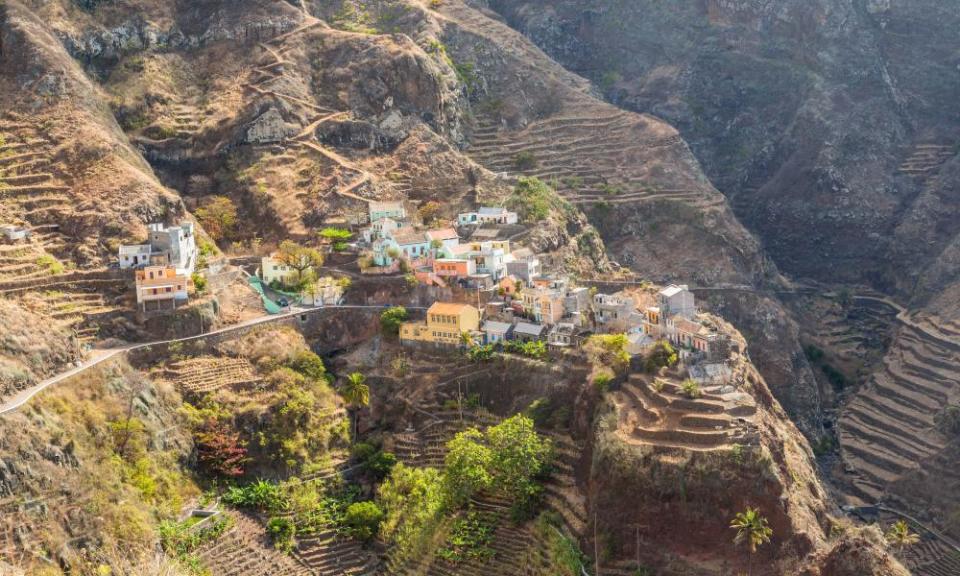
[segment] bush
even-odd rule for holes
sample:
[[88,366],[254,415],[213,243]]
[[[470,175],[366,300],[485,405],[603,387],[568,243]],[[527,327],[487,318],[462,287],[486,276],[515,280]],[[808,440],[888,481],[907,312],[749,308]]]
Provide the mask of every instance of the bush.
[[477,363],[490,360],[494,357],[494,347],[491,343],[487,345],[480,345],[471,347],[467,351],[467,356],[470,361]]
[[438,550],[438,555],[448,561],[456,564],[466,560],[476,560],[484,562],[492,558],[496,552],[490,547],[493,540],[493,533],[496,527],[495,523],[489,518],[475,511],[471,510],[466,516],[455,521],[447,538],[446,544]]
[[598,374],[594,378],[593,383],[597,390],[601,392],[605,392],[609,390],[610,385],[613,379],[613,374],[609,372],[603,372]]
[[549,217],[552,209],[560,209],[566,206],[565,202],[561,199],[551,187],[536,177],[520,177],[512,194],[506,202],[507,207],[518,212],[522,219],[529,222],[541,221]]
[[280,517],[274,517],[269,520],[267,524],[266,531],[270,536],[276,549],[288,552],[292,550],[295,542],[296,528],[295,524],[286,518]]
[[251,508],[268,511],[279,511],[285,509],[287,505],[287,499],[280,485],[259,479],[257,482],[241,487],[234,486],[229,488],[223,497],[223,501],[233,506],[243,508]]
[[518,170],[525,171],[535,169],[538,163],[536,156],[531,151],[521,151],[515,155],[513,159],[514,165]]
[[192,281],[196,290],[199,295],[205,292],[207,288],[208,282],[206,278],[200,274],[195,272],[191,276]]
[[357,539],[365,542],[369,541],[377,534],[379,527],[385,516],[384,511],[375,503],[371,501],[364,501],[351,504],[347,509],[343,520],[347,533],[351,536]]
[[351,239],[353,235],[349,230],[333,227],[325,228],[319,233],[320,237],[330,243],[336,244],[337,243],[344,243]]
[[313,352],[308,350],[302,350],[295,355],[289,364],[292,369],[304,376],[315,381],[326,380],[327,374],[325,366],[321,358]]
[[668,341],[660,340],[653,345],[645,360],[645,368],[647,372],[653,372],[662,367],[673,367],[678,361],[678,356],[676,351]]
[[682,382],[681,388],[684,394],[691,399],[695,399],[700,397],[702,393],[699,384],[695,380],[691,379],[687,379]]
[[392,335],[398,335],[402,323],[408,320],[409,314],[407,310],[401,306],[397,306],[388,309],[381,314],[380,321],[384,333]]

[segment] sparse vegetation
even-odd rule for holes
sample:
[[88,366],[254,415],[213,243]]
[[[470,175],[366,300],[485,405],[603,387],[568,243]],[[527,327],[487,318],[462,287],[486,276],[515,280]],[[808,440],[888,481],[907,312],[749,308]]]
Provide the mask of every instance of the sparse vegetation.
[[674,347],[667,340],[661,340],[656,342],[646,356],[644,364],[647,372],[652,373],[661,368],[666,368],[673,367],[678,361],[678,355]]
[[494,522],[488,517],[475,510],[469,510],[466,515],[455,520],[445,543],[438,551],[438,556],[452,563],[456,564],[466,560],[486,561],[493,557],[494,551],[490,546],[496,526]]
[[759,546],[769,542],[774,531],[769,527],[767,519],[761,515],[757,509],[748,507],[742,512],[737,513],[729,526],[737,531],[733,542],[738,545],[746,545],[749,551],[748,560],[748,574],[752,574],[752,565],[753,557]]
[[522,171],[527,171],[536,168],[538,164],[537,158],[533,152],[527,151],[521,151],[516,154],[513,159],[513,162],[516,169]]
[[901,519],[889,527],[885,535],[887,542],[901,553],[904,549],[917,543],[920,541],[920,537],[912,531],[909,524],[905,520]]
[[388,309],[383,312],[380,317],[380,321],[381,327],[384,333],[393,336],[398,335],[402,323],[406,322],[409,318],[409,314],[405,307],[400,306],[396,306]]
[[695,380],[691,379],[685,379],[681,385],[681,390],[688,398],[693,399],[699,398],[702,394],[699,384]]
[[213,240],[218,241],[231,238],[235,234],[238,221],[238,213],[236,205],[228,198],[224,196],[215,196],[205,201],[195,213],[200,224]]
[[509,209],[517,211],[522,219],[528,222],[537,222],[547,219],[553,210],[565,210],[569,205],[557,195],[555,191],[537,177],[520,177],[512,195],[508,198],[506,205]]

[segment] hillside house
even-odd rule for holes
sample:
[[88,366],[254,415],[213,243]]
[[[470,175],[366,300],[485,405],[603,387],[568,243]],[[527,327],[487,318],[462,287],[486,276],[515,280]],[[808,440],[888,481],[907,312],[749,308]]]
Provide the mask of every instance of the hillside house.
[[547,331],[546,327],[540,324],[524,322],[519,322],[513,327],[512,339],[521,342],[527,342],[544,340]]
[[578,327],[572,323],[566,322],[562,322],[553,326],[550,330],[547,336],[547,341],[550,346],[562,348],[566,348],[578,346],[583,338],[578,334]]
[[426,232],[426,239],[433,245],[438,242],[443,248],[448,250],[459,245],[460,241],[458,233],[452,228],[430,230]]
[[370,244],[378,239],[385,238],[390,238],[396,232],[404,226],[403,222],[389,218],[382,218],[372,222],[371,225],[365,228],[361,232],[361,236],[366,244]]
[[659,292],[657,296],[658,307],[663,315],[670,316],[678,315],[690,319],[694,318],[696,314],[695,298],[693,293],[690,292],[687,285],[670,285]]
[[402,344],[426,343],[443,346],[459,346],[462,341],[462,335],[466,333],[478,337],[482,337],[480,330],[480,310],[468,304],[436,302],[428,309],[426,322],[406,322],[401,325],[400,332],[400,339]]
[[154,253],[166,253],[169,260],[169,264],[177,269],[178,274],[190,275],[195,269],[198,256],[194,225],[190,222],[183,222],[178,226],[167,227],[159,223],[150,224],[148,239]]
[[458,224],[461,226],[468,226],[489,224],[500,225],[516,224],[518,221],[517,213],[509,211],[502,207],[481,207],[475,212],[469,212],[458,214]]
[[343,301],[344,289],[342,284],[335,278],[329,276],[320,278],[315,282],[308,285],[301,291],[301,299],[300,303],[309,306],[335,306],[340,305]]
[[13,225],[4,225],[0,227],[0,233],[8,242],[14,242],[27,239],[31,234],[31,230],[24,227]]
[[406,219],[406,211],[402,201],[371,201],[368,206],[368,210],[369,222],[373,223],[382,219],[390,219],[398,221]]
[[[260,276],[263,281],[266,285],[291,286],[297,283],[299,276],[297,270],[280,260],[277,253],[273,253],[268,256],[263,257],[261,261]],[[307,274],[313,271],[312,267],[303,270],[303,274]]]
[[554,288],[532,287],[521,291],[521,298],[523,305],[524,313],[535,320],[536,322],[550,325],[555,324],[561,320],[565,314],[564,304],[565,296],[562,291]]
[[442,258],[434,260],[433,265],[433,273],[437,276],[443,278],[465,278],[476,274],[476,266],[474,260],[464,259],[458,259]]
[[137,268],[151,264],[152,245],[147,244],[139,245],[121,245],[119,249],[119,268],[124,269]]
[[504,296],[514,296],[523,288],[523,282],[513,275],[507,275],[502,278],[498,284],[499,292]]
[[483,323],[482,330],[484,334],[484,344],[497,344],[511,339],[513,330],[513,323],[488,320]]
[[642,322],[642,317],[637,314],[635,301],[631,296],[624,294],[607,294],[597,293],[593,299],[593,308],[595,323],[605,332],[626,331],[633,321],[639,326]]
[[188,300],[188,293],[189,277],[173,266],[148,266],[136,271],[135,279],[136,283],[136,295],[137,303],[141,310],[146,311],[151,307],[155,310],[172,309]]
[[541,273],[541,261],[528,249],[524,248],[513,252],[511,260],[506,263],[506,273],[524,281],[527,284],[531,283],[533,279],[539,277]]

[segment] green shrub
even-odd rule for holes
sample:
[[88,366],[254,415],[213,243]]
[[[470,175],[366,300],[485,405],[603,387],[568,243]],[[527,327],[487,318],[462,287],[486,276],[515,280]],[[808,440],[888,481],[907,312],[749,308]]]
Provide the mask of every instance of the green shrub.
[[506,206],[510,209],[517,211],[523,220],[530,222],[541,221],[549,217],[552,210],[564,210],[569,208],[569,204],[562,200],[551,187],[536,177],[520,177],[511,196],[507,199]]
[[487,361],[493,358],[495,353],[494,347],[491,343],[487,345],[477,345],[468,349],[466,353],[469,360],[476,363]]
[[650,351],[645,359],[645,369],[649,372],[653,372],[662,367],[673,367],[678,361],[678,354],[672,345],[667,340],[660,340],[654,344]]
[[535,154],[529,151],[522,151],[513,156],[513,162],[516,169],[522,171],[527,171],[536,168],[538,162]]
[[290,368],[302,375],[315,381],[326,380],[327,374],[325,366],[322,359],[314,352],[307,350],[302,350],[293,357],[290,362]]
[[377,533],[380,525],[384,518],[385,514],[383,510],[374,502],[371,501],[355,502],[349,506],[346,511],[343,522],[347,533],[352,537],[365,542],[370,541]]
[[687,379],[682,382],[681,387],[682,390],[685,395],[690,398],[693,399],[699,398],[702,394],[699,384],[695,380],[691,379]]
[[594,377],[593,383],[597,390],[601,392],[605,392],[609,390],[610,385],[613,379],[613,374],[609,372],[602,372]]
[[206,291],[208,284],[207,278],[196,272],[191,275],[191,279],[198,294],[202,294]]
[[402,323],[408,320],[409,314],[407,310],[401,306],[396,306],[386,310],[381,314],[380,321],[384,333],[392,335],[398,335]]
[[438,550],[438,555],[448,561],[455,564],[467,560],[486,562],[494,556],[495,552],[490,546],[493,540],[493,535],[496,525],[491,519],[475,511],[471,510],[465,517],[459,518],[455,521],[447,538],[445,545]]
[[276,549],[288,552],[293,549],[295,542],[296,528],[295,524],[285,517],[274,517],[269,520],[267,524],[266,531],[270,536]]
[[251,508],[274,512],[284,510],[287,506],[287,498],[280,485],[263,480],[259,480],[253,483],[240,487],[236,486],[230,487],[223,497],[224,502],[233,506],[243,508]]

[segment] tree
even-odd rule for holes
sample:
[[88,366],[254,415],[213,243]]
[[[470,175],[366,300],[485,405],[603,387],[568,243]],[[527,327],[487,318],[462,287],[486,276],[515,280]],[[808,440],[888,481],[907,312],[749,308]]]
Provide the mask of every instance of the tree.
[[364,501],[351,504],[347,509],[344,516],[343,522],[346,527],[349,534],[353,537],[364,542],[368,542],[376,535],[380,525],[384,518],[385,514],[382,508],[372,501]]
[[282,242],[277,253],[278,260],[296,271],[298,285],[302,283],[306,271],[322,266],[324,261],[321,253],[316,249],[300,245],[292,241],[288,240]]
[[309,350],[300,350],[290,361],[290,367],[294,370],[302,375],[315,381],[326,379],[326,369],[322,359],[315,353]]
[[470,349],[474,344],[474,337],[471,333],[467,331],[463,331],[460,335],[460,345],[465,349]]
[[733,542],[738,545],[746,543],[749,549],[748,564],[748,574],[752,573],[752,561],[758,547],[770,541],[773,531],[768,525],[767,519],[761,515],[757,509],[747,507],[745,511],[737,513],[729,526],[738,531]]
[[428,201],[418,209],[418,214],[421,220],[424,224],[428,224],[436,219],[441,209],[441,205],[436,201]]
[[205,202],[201,207],[196,210],[196,217],[211,238],[217,241],[230,237],[234,233],[237,222],[237,208],[233,201],[224,196],[214,196]]
[[486,435],[487,442],[492,454],[490,469],[494,481],[494,485],[513,500],[514,517],[518,517],[530,510],[541,494],[542,488],[533,480],[545,472],[552,458],[553,452],[552,443],[547,439],[543,438],[535,431],[533,421],[522,414],[517,414],[498,425],[488,428]]
[[450,504],[454,506],[459,506],[466,503],[474,494],[490,487],[493,480],[490,471],[493,455],[490,449],[484,443],[484,436],[477,428],[471,428],[457,434],[452,440],[447,443],[448,452],[445,458],[445,469],[444,484],[446,495]]
[[585,349],[592,364],[596,367],[607,367],[618,373],[624,373],[630,364],[630,356],[627,350],[628,340],[626,334],[620,333],[618,334],[600,334],[591,336],[587,341]]
[[197,449],[198,463],[212,475],[227,478],[235,478],[244,475],[244,464],[248,461],[246,443],[242,441],[238,433],[232,430],[224,423],[209,417],[194,433],[194,439]]
[[356,438],[358,434],[359,410],[369,404],[369,387],[366,383],[366,378],[361,372],[354,372],[349,374],[344,384],[341,388],[340,393],[347,403],[348,407],[354,415],[354,437]]
[[336,244],[336,243],[345,242],[351,239],[353,235],[349,230],[335,227],[328,227],[321,230],[319,234],[321,238],[329,243]]
[[401,306],[395,306],[386,310],[381,314],[380,321],[384,333],[392,335],[398,335],[402,323],[408,320],[409,314],[407,310]]
[[662,367],[672,367],[677,363],[678,359],[677,353],[673,346],[666,340],[660,340],[653,345],[645,360],[645,367],[648,372],[653,372]]
[[886,540],[897,550],[902,553],[905,548],[913,545],[919,542],[920,538],[917,534],[912,532],[908,523],[901,519],[889,527],[885,535]]

